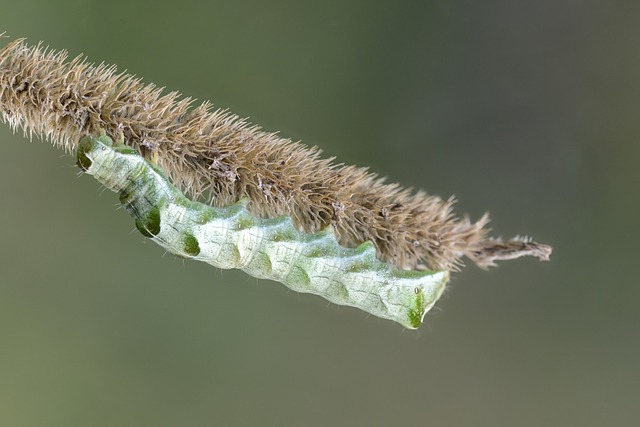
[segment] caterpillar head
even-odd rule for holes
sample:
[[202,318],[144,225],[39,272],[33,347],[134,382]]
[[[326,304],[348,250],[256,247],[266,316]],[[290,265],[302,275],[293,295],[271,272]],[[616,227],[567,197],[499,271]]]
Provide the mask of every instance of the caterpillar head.
[[95,159],[95,156],[101,151],[108,151],[105,149],[113,146],[112,140],[108,137],[104,131],[97,137],[89,135],[82,138],[79,142],[76,153],[76,164],[85,172],[89,170]]

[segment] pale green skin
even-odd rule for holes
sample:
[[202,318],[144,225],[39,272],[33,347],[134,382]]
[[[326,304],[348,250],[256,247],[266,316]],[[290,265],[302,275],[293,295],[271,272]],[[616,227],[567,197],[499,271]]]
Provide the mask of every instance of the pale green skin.
[[189,199],[168,180],[161,171],[143,158],[132,148],[115,144],[107,135],[96,137],[88,136],[81,139],[77,152],[78,165],[111,190],[119,193],[122,204],[135,219],[137,228],[145,235],[176,255],[205,262],[222,269],[238,268],[255,277],[275,280],[298,292],[317,294],[336,304],[356,307],[376,316],[395,321],[412,330],[420,325],[425,314],[441,295],[450,275],[447,271],[427,271],[401,270],[378,260],[372,242],[366,242],[355,248],[347,248],[339,245],[330,227],[316,234],[297,231],[289,217],[284,216],[272,219],[257,218],[246,209],[244,201],[222,208],[215,208]]

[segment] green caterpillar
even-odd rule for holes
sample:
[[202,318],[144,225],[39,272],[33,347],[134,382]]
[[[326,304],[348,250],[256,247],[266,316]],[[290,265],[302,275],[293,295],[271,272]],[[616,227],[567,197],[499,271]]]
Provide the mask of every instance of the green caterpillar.
[[395,321],[410,329],[418,328],[424,316],[441,295],[450,275],[447,271],[427,271],[401,270],[378,260],[372,242],[366,242],[354,249],[340,246],[330,228],[316,233],[306,233],[297,230],[288,216],[271,219],[256,218],[246,209],[244,200],[223,208],[212,207],[189,199],[169,181],[159,169],[140,156],[133,148],[120,144],[114,145],[112,140],[104,133],[98,137],[88,136],[81,139],[77,149],[77,165],[111,190],[119,193],[121,203],[134,219],[137,228],[140,232],[176,255],[205,262],[222,269],[238,268],[255,277],[275,280],[298,292],[317,294],[336,304],[352,306],[379,317]]

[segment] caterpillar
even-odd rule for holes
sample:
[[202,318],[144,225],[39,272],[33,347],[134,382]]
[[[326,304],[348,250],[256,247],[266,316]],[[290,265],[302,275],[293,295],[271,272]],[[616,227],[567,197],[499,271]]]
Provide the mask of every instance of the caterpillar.
[[172,184],[161,169],[140,156],[136,150],[121,143],[116,144],[103,132],[98,136],[87,135],[80,139],[76,152],[77,165],[109,189],[119,194],[121,204],[134,219],[136,227],[142,234],[177,256],[205,262],[222,269],[238,268],[255,277],[278,281],[295,291],[319,295],[334,303],[358,308],[378,317],[393,320],[410,329],[419,327],[425,315],[442,294],[449,277],[449,271],[403,270],[377,259],[374,244],[368,241],[354,248],[343,247],[339,244],[330,226],[321,231],[312,233],[299,231],[288,216],[264,219],[255,216],[248,211],[246,199],[224,207],[215,207],[191,200]]

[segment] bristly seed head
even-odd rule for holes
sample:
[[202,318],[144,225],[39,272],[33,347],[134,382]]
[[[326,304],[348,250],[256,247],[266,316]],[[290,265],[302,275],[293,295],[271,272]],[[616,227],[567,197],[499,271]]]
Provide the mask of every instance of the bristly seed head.
[[460,258],[465,255],[481,267],[492,266],[494,261],[530,255],[546,260],[551,252],[551,247],[518,237],[507,242],[487,237],[487,214],[474,223],[465,218],[455,218],[452,212],[453,198],[446,200],[420,192],[413,193],[362,168],[338,165],[320,157],[320,151],[264,131],[223,110],[214,110],[208,101],[192,108],[193,98],[184,98],[177,92],[163,93],[163,89],[125,73],[118,73],[115,66],[90,64],[81,56],[67,62],[67,53],[49,50],[41,45],[30,46],[20,39],[10,43],[0,51],[0,109],[5,120],[15,129],[21,127],[30,138],[35,134],[70,152],[75,150],[82,136],[99,133],[102,128],[116,140],[123,138],[125,143],[157,162],[178,187],[195,196],[208,194],[215,205],[224,206],[247,197],[251,202],[248,207],[254,214],[265,217],[289,215],[297,226],[309,232],[318,231],[332,224],[341,244],[354,247],[365,241],[373,241],[380,259],[402,268],[416,269],[425,264],[431,269],[452,270],[461,264]]

